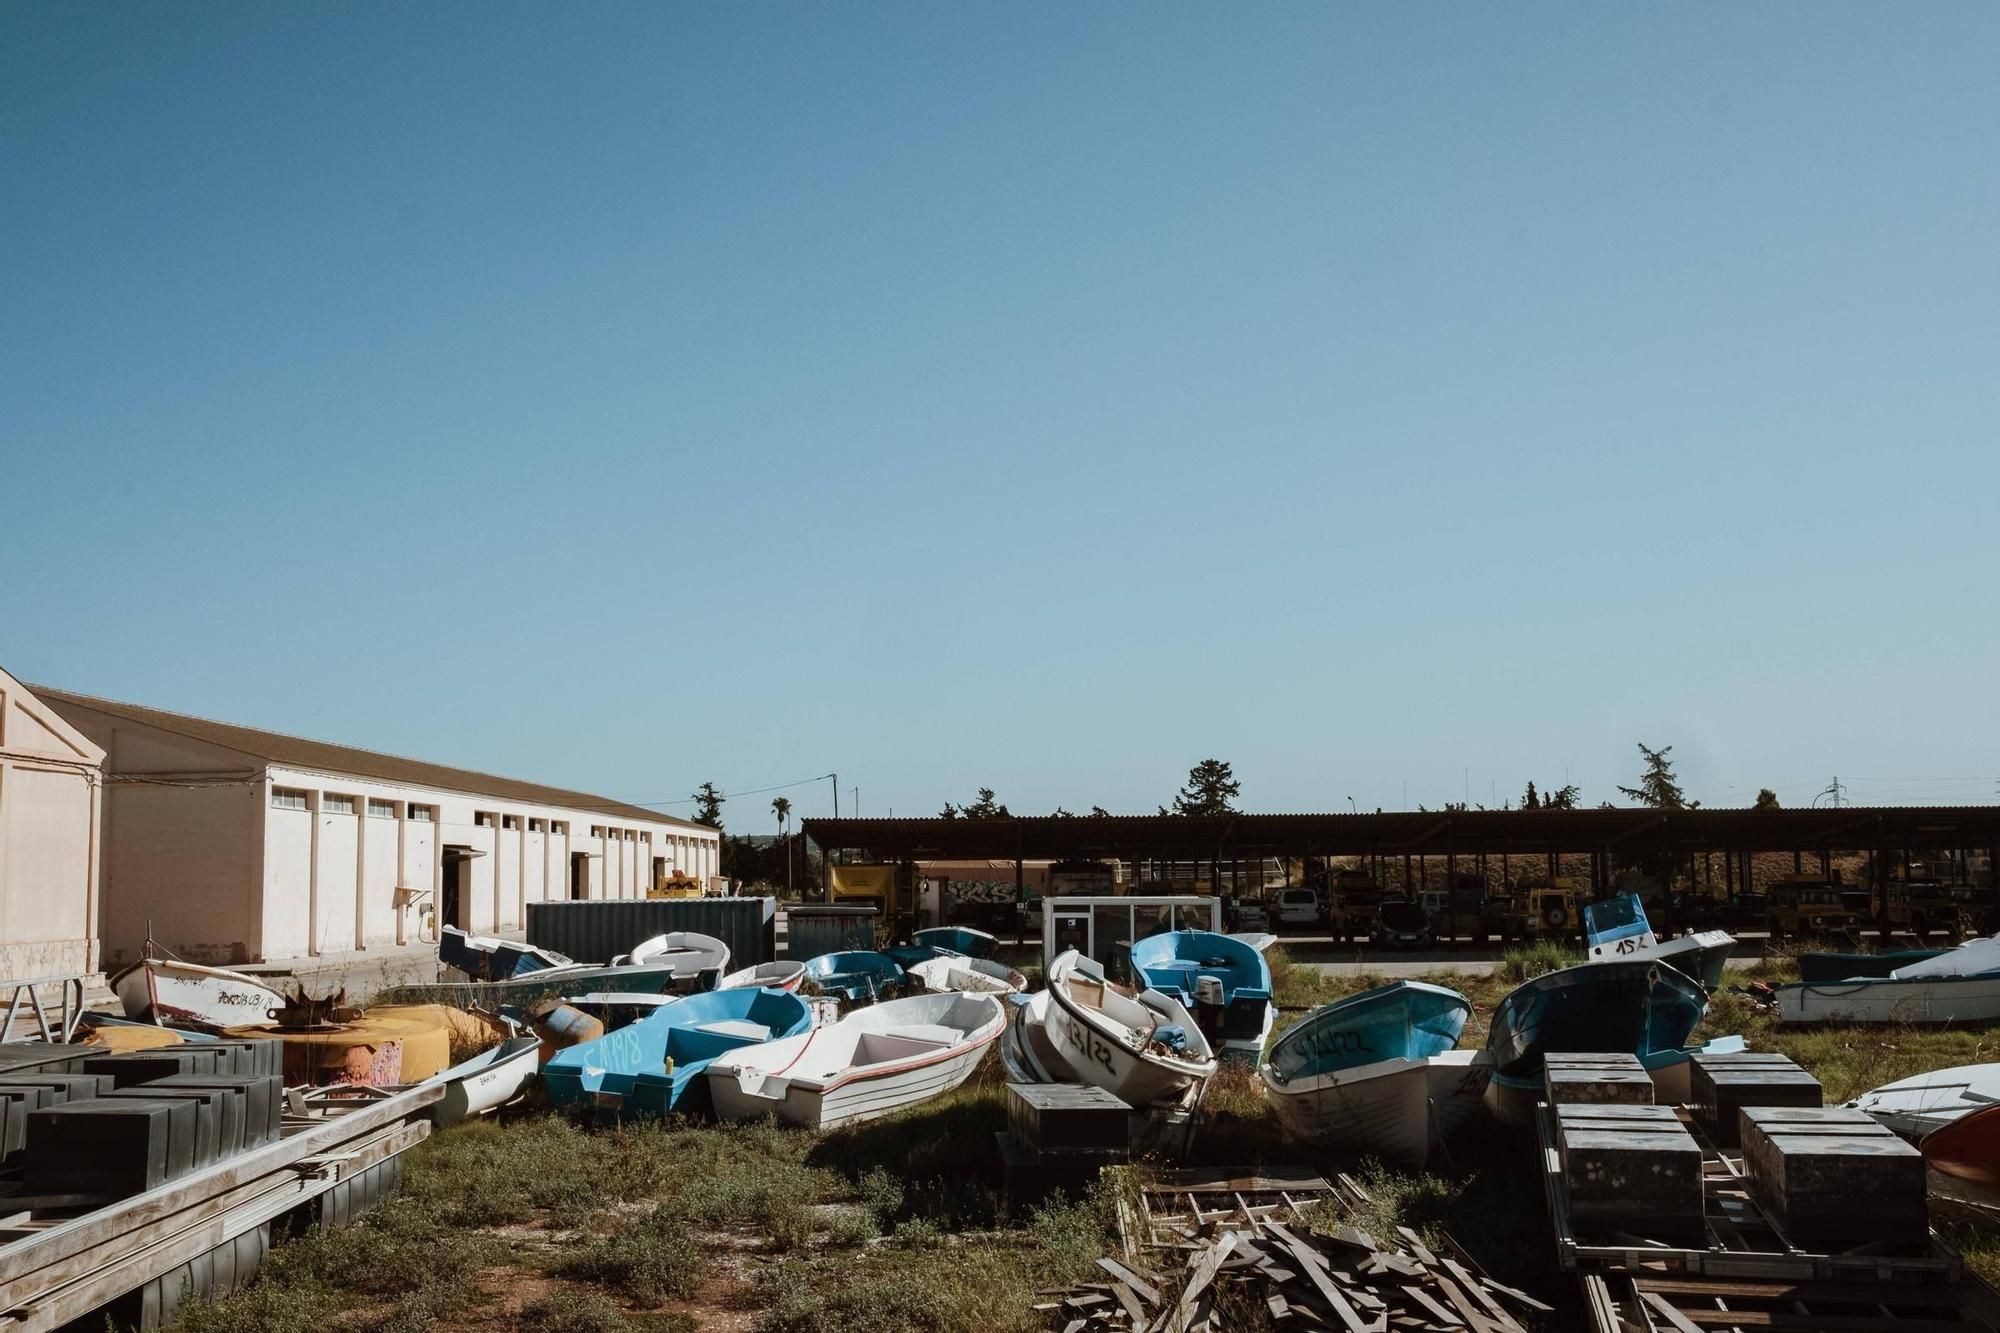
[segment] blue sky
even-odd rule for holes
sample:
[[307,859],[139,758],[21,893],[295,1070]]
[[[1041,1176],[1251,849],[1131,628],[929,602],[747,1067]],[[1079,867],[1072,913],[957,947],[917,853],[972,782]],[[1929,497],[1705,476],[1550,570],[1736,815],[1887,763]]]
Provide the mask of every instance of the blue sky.
[[[929,813],[988,784],[1016,809],[1151,810],[1206,755],[1235,763],[1246,807],[1272,811],[1492,799],[1569,777],[1595,802],[1636,772],[1635,740],[1671,745],[1696,796],[1743,804],[1765,783],[1801,805],[1838,773],[1858,799],[1995,800],[2000,353],[2000,12],[1989,6],[1086,6],[221,5],[9,5],[0,16],[0,416],[7,483],[0,663],[29,680],[651,801],[709,779],[739,791],[838,769],[867,812]],[[727,809],[736,828],[768,825],[764,794]],[[824,783],[792,792],[801,813],[826,813]]]

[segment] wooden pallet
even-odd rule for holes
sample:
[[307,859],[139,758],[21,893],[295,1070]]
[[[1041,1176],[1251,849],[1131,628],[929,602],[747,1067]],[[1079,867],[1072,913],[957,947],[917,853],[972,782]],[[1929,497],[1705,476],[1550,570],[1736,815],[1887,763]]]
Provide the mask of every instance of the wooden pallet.
[[1993,1333],[2000,1325],[2000,1304],[1985,1285],[1969,1277],[1956,1282],[1833,1282],[1591,1274],[1583,1276],[1584,1294],[1596,1333],[1708,1333],[1712,1330],[1844,1330],[1850,1333]]
[[423,1084],[338,1115],[286,1116],[281,1139],[131,1198],[96,1207],[21,1200],[0,1220],[0,1333],[36,1333],[61,1327],[356,1177],[423,1140],[431,1129],[424,1110],[443,1096],[443,1084]]
[[1793,1244],[1750,1196],[1739,1159],[1723,1154],[1701,1131],[1686,1108],[1678,1108],[1679,1118],[1703,1149],[1706,1246],[1695,1246],[1622,1233],[1581,1238],[1571,1221],[1555,1143],[1554,1115],[1544,1102],[1536,1111],[1545,1189],[1560,1268],[1588,1274],[1701,1275],[1744,1280],[1897,1283],[1954,1282],[1964,1273],[1961,1259],[1932,1232],[1920,1243],[1875,1243],[1830,1253]]

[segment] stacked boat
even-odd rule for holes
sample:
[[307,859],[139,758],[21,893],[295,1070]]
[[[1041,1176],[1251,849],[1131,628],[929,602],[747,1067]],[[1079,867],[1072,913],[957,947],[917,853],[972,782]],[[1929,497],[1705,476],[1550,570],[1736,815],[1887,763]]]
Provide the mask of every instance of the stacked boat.
[[1392,1163],[1417,1168],[1475,1113],[1486,1090],[1493,1063],[1485,1052],[1455,1048],[1471,1011],[1467,998],[1454,990],[1415,981],[1397,981],[1319,1008],[1280,1037],[1260,1071],[1264,1093],[1285,1132],[1306,1143],[1377,1157]]
[[2000,1195],[2000,1063],[1949,1068],[1916,1075],[1878,1087],[1846,1105],[1866,1112],[1886,1127],[1917,1145],[1931,1169],[1975,1186],[1990,1196]]
[[712,989],[727,968],[731,950],[724,941],[694,932],[674,932],[645,941],[606,964],[576,963],[560,953],[493,937],[475,936],[448,925],[439,933],[439,960],[467,976],[476,989],[476,1001],[487,1006],[518,1002],[557,991],[577,993],[588,990],[658,993]]
[[1831,963],[1844,955],[1816,955],[1813,978],[1777,987],[1780,1022],[1919,1023],[1924,1024],[2000,1020],[2000,935],[1975,939],[1943,952],[1913,951],[1908,960],[1885,971],[1881,963],[1858,960],[1851,965],[1851,975],[1835,980],[1824,979]]
[[1270,969],[1260,949],[1243,939],[1203,930],[1178,930],[1145,937],[1131,944],[1131,965],[1153,991],[1171,996],[1192,1014],[1219,1055],[1245,1059],[1254,1064],[1262,1057],[1275,1017]]
[[1588,956],[1591,961],[1659,961],[1669,964],[1712,992],[1722,984],[1725,965],[1736,940],[1726,930],[1699,931],[1662,943],[1652,930],[1639,895],[1629,893],[1587,905],[1583,908]]

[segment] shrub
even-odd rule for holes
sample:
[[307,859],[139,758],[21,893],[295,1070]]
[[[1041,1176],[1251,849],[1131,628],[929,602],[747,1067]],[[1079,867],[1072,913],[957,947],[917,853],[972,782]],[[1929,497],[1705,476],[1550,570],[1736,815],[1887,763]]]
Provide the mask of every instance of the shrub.
[[702,1277],[702,1258],[684,1222],[663,1206],[561,1259],[554,1270],[563,1276],[608,1285],[643,1303],[654,1306],[668,1299],[693,1297]]
[[630,1333],[635,1326],[618,1307],[594,1292],[558,1289],[522,1307],[516,1316],[513,1326],[517,1333]]
[[1499,972],[1504,979],[1516,985],[1554,971],[1581,963],[1584,956],[1562,942],[1550,940],[1538,940],[1526,945],[1508,949],[1502,956]]

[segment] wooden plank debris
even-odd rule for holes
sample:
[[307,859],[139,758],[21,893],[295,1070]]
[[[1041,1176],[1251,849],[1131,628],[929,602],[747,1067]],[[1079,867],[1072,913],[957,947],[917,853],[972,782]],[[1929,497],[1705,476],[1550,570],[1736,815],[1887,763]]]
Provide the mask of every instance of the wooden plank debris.
[[[1492,1281],[1453,1243],[1433,1246],[1405,1227],[1387,1244],[1350,1222],[1354,1209],[1368,1200],[1355,1181],[1308,1180],[1237,1178],[1219,1172],[1200,1180],[1147,1181],[1131,1216],[1144,1235],[1125,1235],[1120,1258],[1102,1258],[1097,1265],[1110,1281],[1083,1282],[1036,1306],[1049,1328],[1082,1333],[1223,1333],[1231,1310],[1262,1309],[1278,1327],[1337,1333],[1523,1333],[1516,1314],[1546,1315],[1551,1308],[1513,1288]],[[1322,1215],[1305,1212],[1309,1204],[1331,1209]]]

